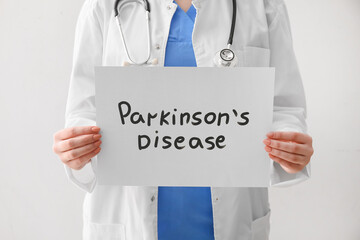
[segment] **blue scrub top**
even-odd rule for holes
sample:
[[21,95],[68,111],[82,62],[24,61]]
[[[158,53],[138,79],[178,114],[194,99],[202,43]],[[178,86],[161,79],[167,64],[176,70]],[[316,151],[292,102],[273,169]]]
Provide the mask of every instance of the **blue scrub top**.
[[[210,187],[169,187],[159,186],[158,191],[158,239],[161,240],[214,240],[213,221],[211,194]],[[184,12],[179,6],[173,16],[170,29],[166,48],[165,61],[165,66],[183,66],[196,67],[196,60],[194,54],[192,43],[192,33],[196,14],[196,10],[192,4],[188,11]]]

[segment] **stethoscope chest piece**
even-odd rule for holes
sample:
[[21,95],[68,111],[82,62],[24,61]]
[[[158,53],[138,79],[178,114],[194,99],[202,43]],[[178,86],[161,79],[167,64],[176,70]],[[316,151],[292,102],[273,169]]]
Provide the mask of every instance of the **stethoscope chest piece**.
[[234,52],[230,49],[228,48],[224,48],[216,53],[214,59],[214,64],[219,67],[235,67],[238,63],[238,59]]

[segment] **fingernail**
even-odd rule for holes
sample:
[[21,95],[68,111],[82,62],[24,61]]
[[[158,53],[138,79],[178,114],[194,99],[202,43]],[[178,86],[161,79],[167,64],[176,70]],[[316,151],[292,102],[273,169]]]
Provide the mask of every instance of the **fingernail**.
[[265,135],[269,138],[273,138],[275,134],[273,133],[275,132],[270,132]]
[[96,149],[95,152],[96,153],[100,152],[101,148],[100,147]]
[[97,141],[97,143],[96,141],[94,145],[97,147],[101,145],[101,141]]
[[262,142],[266,145],[270,145],[271,143],[272,142],[268,139],[266,139]]
[[274,136],[274,132],[270,132],[265,135],[270,138]]
[[95,140],[99,140],[101,137],[101,135],[99,134],[97,134],[93,136],[94,141]]
[[95,126],[96,127],[92,127],[92,130],[93,132],[97,132],[101,129],[99,127]]
[[273,149],[267,146],[265,147],[265,151],[269,152],[273,151],[271,150]]

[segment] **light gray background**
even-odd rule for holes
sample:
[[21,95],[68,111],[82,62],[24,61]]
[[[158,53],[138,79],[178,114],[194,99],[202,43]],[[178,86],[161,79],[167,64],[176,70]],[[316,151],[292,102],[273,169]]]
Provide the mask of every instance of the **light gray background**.
[[[67,239],[72,240],[81,239],[83,192],[68,182],[62,164],[52,152],[52,134],[64,126],[64,113],[70,73],[75,23],[82,1],[46,1],[34,0],[28,1],[0,0],[0,112],[1,134],[0,143],[2,156],[0,170],[0,239],[59,240]],[[360,81],[360,0],[314,0],[310,1],[286,0],[293,31],[294,44],[303,78],[308,104],[308,116],[309,132],[314,138],[315,153],[312,163],[312,179],[302,184],[290,188],[270,189],[270,199],[272,211],[272,221],[271,236],[273,240],[305,239],[310,240],[360,240]]]

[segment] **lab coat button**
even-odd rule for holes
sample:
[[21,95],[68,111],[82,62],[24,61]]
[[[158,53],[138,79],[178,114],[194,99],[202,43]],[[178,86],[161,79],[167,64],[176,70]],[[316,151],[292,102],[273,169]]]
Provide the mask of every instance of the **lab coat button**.
[[160,49],[160,45],[158,44],[156,44],[155,47],[158,51]]
[[152,203],[155,199],[155,196],[152,196],[151,199]]
[[167,7],[168,11],[169,10],[172,8],[169,4]]

